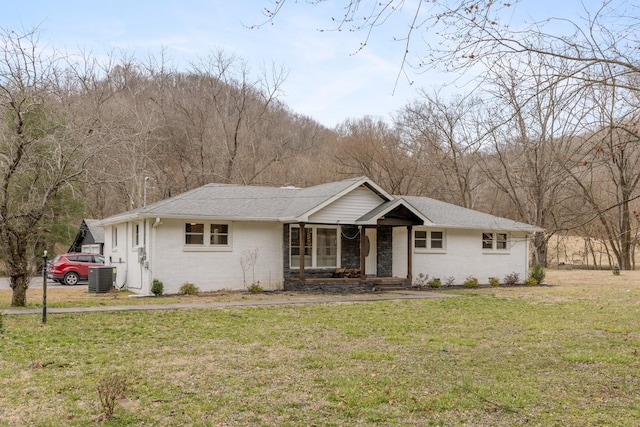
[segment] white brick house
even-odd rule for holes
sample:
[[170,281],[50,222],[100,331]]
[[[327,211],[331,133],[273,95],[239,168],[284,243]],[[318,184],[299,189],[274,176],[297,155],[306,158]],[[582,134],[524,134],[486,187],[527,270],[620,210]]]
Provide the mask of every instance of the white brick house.
[[[209,184],[171,198],[100,220],[105,232],[104,254],[109,264],[117,267],[117,284],[140,294],[149,294],[153,279],[162,280],[166,293],[176,293],[184,282],[194,283],[203,291],[226,289],[243,289],[246,285],[257,282],[265,289],[299,289],[319,283],[350,287],[375,287],[376,283],[395,280],[408,285],[420,273],[442,278],[454,277],[459,284],[472,274],[485,284],[490,276],[501,277],[516,271],[523,279],[528,273],[529,236],[540,228],[526,224],[467,209],[428,198],[390,195],[368,178],[361,177],[305,188],[273,187]],[[354,278],[337,278],[345,268]],[[302,246],[306,256],[300,257]]]

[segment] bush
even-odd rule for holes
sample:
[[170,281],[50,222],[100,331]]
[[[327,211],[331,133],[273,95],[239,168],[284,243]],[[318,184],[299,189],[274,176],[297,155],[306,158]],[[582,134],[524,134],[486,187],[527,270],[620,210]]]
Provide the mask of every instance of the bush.
[[454,285],[455,283],[455,277],[451,276],[450,276],[446,278],[445,279],[444,287],[450,287]]
[[163,294],[164,290],[164,286],[162,281],[155,279],[154,279],[152,284],[151,291],[154,295],[158,296]]
[[464,282],[463,281],[463,286],[466,288],[475,288],[479,285],[477,284],[479,283],[477,278],[473,276],[468,276]]
[[253,283],[248,287],[248,291],[251,293],[260,293],[264,292],[264,290],[259,283],[258,281],[257,283]]
[[119,398],[122,397],[126,389],[127,382],[126,377],[115,374],[115,375],[102,377],[98,382],[97,389],[98,394],[103,411],[102,416],[104,420],[108,420],[112,418],[114,410]]
[[544,269],[542,265],[535,263],[531,268],[529,275],[529,277],[536,280],[536,284],[540,284],[543,283],[546,274]]
[[533,277],[529,277],[522,283],[526,286],[534,286],[538,285],[538,281]]
[[419,288],[423,288],[428,285],[429,279],[429,275],[427,274],[419,273],[414,279],[412,285],[414,287]]
[[519,274],[515,272],[508,274],[504,277],[503,282],[504,286],[513,286],[519,283]]
[[616,264],[615,264],[612,269],[613,275],[617,275],[616,276],[620,275],[620,267]]
[[496,277],[489,277],[489,285],[492,286],[499,286],[500,282],[498,278]]
[[183,295],[198,295],[199,291],[199,289],[195,284],[187,282],[186,282],[179,288],[179,293]]
[[439,278],[433,278],[427,282],[427,286],[430,288],[439,288],[442,286],[441,279]]

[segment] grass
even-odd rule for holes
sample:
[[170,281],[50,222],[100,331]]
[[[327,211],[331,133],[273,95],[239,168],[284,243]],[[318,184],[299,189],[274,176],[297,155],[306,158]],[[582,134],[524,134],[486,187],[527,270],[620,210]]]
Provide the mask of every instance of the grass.
[[43,326],[38,315],[4,316],[4,330],[0,345],[0,425],[70,426],[94,425],[101,411],[96,384],[107,375],[126,375],[128,388],[107,425],[297,426],[302,425],[342,426],[346,425],[495,426],[543,425],[558,426],[637,426],[640,411],[640,272],[624,272],[616,278],[610,272],[548,271],[546,287],[491,288],[455,291],[459,298],[267,307],[65,314],[51,316]]
[[[134,293],[127,291],[116,291],[105,293],[89,293],[87,284],[78,286],[52,286],[47,288],[47,308],[83,307],[140,305],[153,304],[199,303],[206,302],[226,302],[252,300],[267,300],[276,297],[280,299],[293,299],[316,298],[319,295],[284,292],[274,292],[258,293],[227,291],[207,292],[196,295],[165,295],[157,297],[129,298]],[[43,291],[41,287],[32,287],[27,290],[27,309],[42,308]],[[16,309],[10,306],[11,302],[11,289],[0,289],[0,309]],[[327,298],[337,298],[343,295],[322,295]]]

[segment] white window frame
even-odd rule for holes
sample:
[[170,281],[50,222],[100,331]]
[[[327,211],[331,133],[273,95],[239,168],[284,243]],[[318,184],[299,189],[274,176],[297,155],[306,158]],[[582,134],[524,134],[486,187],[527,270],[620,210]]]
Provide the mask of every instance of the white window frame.
[[[510,251],[510,238],[509,233],[505,232],[493,231],[484,231],[481,235],[482,249],[483,253],[494,254],[508,254]],[[491,248],[485,247],[485,242],[491,241]],[[490,236],[490,239],[485,237]]]
[[[217,222],[213,223],[208,223],[209,231],[209,245],[217,247],[225,247],[229,245],[230,240],[230,225],[227,223],[220,223]],[[218,240],[218,238],[223,236],[226,237],[226,243],[215,243],[214,240]],[[226,232],[222,232],[218,231],[216,226],[226,226],[227,228]],[[214,232],[214,227],[216,229]]]
[[[341,230],[339,226],[325,225],[315,225],[307,224],[305,226],[305,230],[312,230],[311,261],[311,265],[308,265],[305,261],[305,269],[326,269],[341,268]],[[331,229],[336,231],[336,265],[328,266],[317,266],[317,259],[318,243],[317,232],[318,229]],[[299,263],[293,263],[292,260],[291,246],[292,242],[291,236],[292,236],[291,230],[295,228],[300,228],[299,225],[293,224],[290,226],[289,239],[289,265],[291,269],[299,270]],[[301,254],[303,254],[304,250],[301,250]]]
[[140,222],[134,222],[133,225],[132,230],[132,234],[133,234],[132,238],[133,248],[143,246],[141,239],[142,233],[141,234],[142,228],[142,223]]
[[[232,241],[232,222],[220,221],[209,221],[196,220],[192,221],[183,222],[181,235],[183,247],[183,251],[188,252],[213,252],[217,251],[224,252],[228,252],[233,250]],[[203,224],[203,231],[202,235],[203,239],[203,243],[194,243],[186,244],[186,238],[187,234],[186,227],[189,224]],[[219,244],[211,243],[213,234],[212,229],[213,225],[227,225],[227,244]]]
[[[436,229],[414,228],[413,233],[413,247],[415,253],[446,253],[447,249],[447,235],[445,229]],[[434,240],[442,240],[442,247],[440,248],[432,246]],[[434,238],[432,233],[441,233],[442,239]],[[424,241],[425,245],[424,247],[420,247],[415,244],[420,241]],[[425,237],[416,237],[417,233],[425,233]]]
[[117,252],[118,246],[118,227],[114,225],[113,227],[112,225],[111,242],[111,246],[112,252]]

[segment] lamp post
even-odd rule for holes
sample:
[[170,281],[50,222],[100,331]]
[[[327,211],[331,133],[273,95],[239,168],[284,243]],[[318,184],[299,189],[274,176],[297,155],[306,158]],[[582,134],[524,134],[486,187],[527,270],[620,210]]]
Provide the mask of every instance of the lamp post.
[[43,255],[43,302],[42,323],[46,324],[47,317],[46,308],[47,286],[47,254],[48,254],[47,250],[44,250]]

